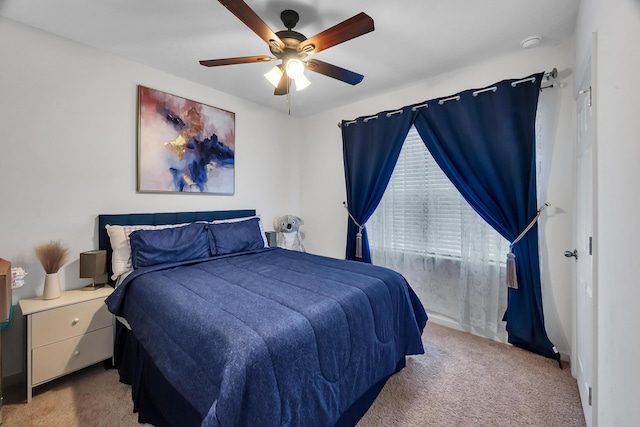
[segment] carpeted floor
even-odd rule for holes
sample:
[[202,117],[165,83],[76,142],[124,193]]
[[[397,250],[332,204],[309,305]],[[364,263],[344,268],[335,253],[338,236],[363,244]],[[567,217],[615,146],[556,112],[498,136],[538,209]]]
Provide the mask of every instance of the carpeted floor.
[[[357,427],[396,426],[400,427],[497,426],[524,426],[565,427],[585,425],[576,383],[566,365],[560,371],[557,362],[519,349],[431,323],[428,324],[423,335],[425,354],[408,358],[407,367],[389,380],[379,397]],[[137,415],[132,413],[131,392],[130,387],[119,383],[116,370],[106,370],[99,364],[38,387],[34,391],[34,398],[30,404],[24,403],[24,387],[5,391],[5,405],[3,409],[3,427],[52,426],[79,427],[104,426],[138,426]]]

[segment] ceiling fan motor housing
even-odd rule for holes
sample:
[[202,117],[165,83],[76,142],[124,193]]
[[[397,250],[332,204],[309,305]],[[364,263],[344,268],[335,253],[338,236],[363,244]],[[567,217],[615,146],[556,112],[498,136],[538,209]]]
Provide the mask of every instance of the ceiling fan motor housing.
[[291,56],[296,56],[300,58],[306,57],[307,53],[299,49],[300,43],[308,39],[302,34],[294,31],[284,30],[276,33],[276,34],[284,44],[284,48],[280,49],[271,44],[269,47],[272,54],[279,59]]
[[271,41],[270,45],[269,45],[271,53],[279,59],[287,59],[293,56],[297,56],[302,59],[307,56],[307,54],[299,55],[299,47],[301,42],[305,41],[308,38],[301,33],[291,30],[295,27],[299,20],[298,12],[289,9],[282,11],[280,17],[286,29],[275,33],[284,44],[284,48],[281,50],[276,41]]

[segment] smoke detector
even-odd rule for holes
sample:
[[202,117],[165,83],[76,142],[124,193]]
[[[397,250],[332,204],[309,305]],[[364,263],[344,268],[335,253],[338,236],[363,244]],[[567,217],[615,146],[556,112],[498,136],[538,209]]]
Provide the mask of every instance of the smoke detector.
[[539,46],[541,42],[542,38],[541,37],[536,35],[537,36],[531,36],[521,41],[521,44],[522,48],[527,49]]

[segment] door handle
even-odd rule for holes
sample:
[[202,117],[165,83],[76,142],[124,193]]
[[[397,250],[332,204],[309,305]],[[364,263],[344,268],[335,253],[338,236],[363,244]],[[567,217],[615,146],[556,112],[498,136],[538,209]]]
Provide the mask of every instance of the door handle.
[[564,252],[564,256],[568,258],[573,257],[575,257],[577,261],[578,257],[578,254],[577,249],[572,250],[574,251],[566,251]]

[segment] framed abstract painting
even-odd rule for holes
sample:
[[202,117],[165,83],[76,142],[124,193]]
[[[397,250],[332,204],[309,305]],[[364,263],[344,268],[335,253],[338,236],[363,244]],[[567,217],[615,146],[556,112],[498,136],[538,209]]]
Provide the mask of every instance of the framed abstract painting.
[[234,194],[235,168],[235,114],[224,110],[139,85],[138,90],[138,158],[137,191],[144,192]]

